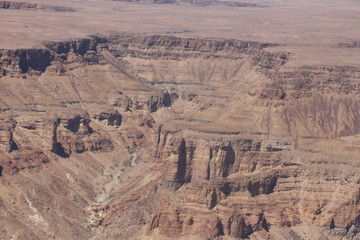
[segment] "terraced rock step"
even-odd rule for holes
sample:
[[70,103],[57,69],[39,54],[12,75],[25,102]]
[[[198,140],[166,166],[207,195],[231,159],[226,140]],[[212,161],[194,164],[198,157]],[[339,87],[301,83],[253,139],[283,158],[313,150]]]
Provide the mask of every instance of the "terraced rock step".
[[[0,177],[2,196],[0,200],[2,235],[4,239],[18,238],[23,239],[155,239],[333,239],[354,240],[358,236],[360,207],[359,183],[359,97],[357,93],[360,68],[355,66],[288,66],[292,53],[277,51],[282,45],[227,39],[185,38],[161,35],[121,35],[104,37],[92,37],[55,42],[46,42],[42,48],[34,49],[2,50],[0,56]],[[312,238],[307,238],[310,231]]]

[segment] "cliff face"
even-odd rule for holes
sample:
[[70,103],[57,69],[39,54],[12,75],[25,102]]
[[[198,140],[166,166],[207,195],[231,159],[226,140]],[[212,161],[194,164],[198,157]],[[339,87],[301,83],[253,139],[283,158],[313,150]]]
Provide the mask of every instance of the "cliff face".
[[358,141],[359,125],[357,87],[360,71],[357,67],[311,66],[288,67],[289,54],[266,50],[275,44],[226,40],[190,39],[166,36],[113,36],[106,38],[95,37],[44,44],[44,49],[15,50],[2,50],[0,61],[2,75],[0,79],[0,175],[2,194],[1,200],[3,236],[9,239],[15,235],[20,239],[47,239],[55,237],[63,239],[243,239],[357,239],[359,230],[360,199],[359,184]]
[[50,65],[51,60],[49,51],[44,49],[24,49],[22,50],[1,50],[0,56],[1,60],[1,66],[0,70],[3,76],[9,75],[18,75],[33,72],[36,74],[40,74],[40,73],[45,71],[46,67]]
[[115,1],[136,2],[140,2],[158,4],[164,4],[185,5],[191,5],[199,7],[216,6],[238,7],[248,8],[261,7],[265,7],[263,6],[258,4],[246,2],[228,1],[207,0],[141,0],[143,1],[135,0],[117,0]]
[[74,9],[67,7],[57,6],[42,4],[33,3],[23,2],[2,1],[0,1],[0,2],[0,9],[7,9],[26,10],[30,10],[34,11],[39,10],[43,11],[62,12],[72,12],[75,10]]

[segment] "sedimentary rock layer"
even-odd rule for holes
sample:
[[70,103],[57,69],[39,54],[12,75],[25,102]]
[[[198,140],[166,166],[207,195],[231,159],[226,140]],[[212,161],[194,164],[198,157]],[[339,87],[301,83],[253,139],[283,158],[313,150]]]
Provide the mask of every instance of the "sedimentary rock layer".
[[0,9],[6,9],[25,10],[40,10],[44,11],[63,12],[71,12],[75,11],[74,9],[67,7],[57,6],[42,4],[35,3],[21,2],[4,1],[0,1]]
[[287,66],[291,53],[270,51],[277,44],[240,41],[171,37],[173,36],[124,36],[92,37],[59,42],[49,42],[39,49],[0,50],[0,153],[2,233],[6,240],[14,236],[21,239],[158,239],[358,239],[360,207],[358,145],[359,123],[357,85],[360,76],[358,67],[336,66]]

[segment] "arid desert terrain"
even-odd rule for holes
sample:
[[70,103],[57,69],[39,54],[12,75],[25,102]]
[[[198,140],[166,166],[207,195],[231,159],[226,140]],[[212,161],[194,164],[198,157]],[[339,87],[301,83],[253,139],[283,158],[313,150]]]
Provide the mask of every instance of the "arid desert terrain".
[[25,1],[0,1],[0,240],[227,240],[243,239],[262,240],[360,240],[360,2],[356,0],[252,0],[246,1],[224,0],[34,0]]

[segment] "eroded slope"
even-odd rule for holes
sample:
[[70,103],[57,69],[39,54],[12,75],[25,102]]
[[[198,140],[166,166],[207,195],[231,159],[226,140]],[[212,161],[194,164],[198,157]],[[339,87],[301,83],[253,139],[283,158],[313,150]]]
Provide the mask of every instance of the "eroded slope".
[[267,43],[160,36],[126,36],[98,37],[46,43],[43,49],[2,50],[0,55],[1,85],[1,127],[0,138],[2,181],[3,237],[23,239],[132,239],[236,239],[240,238],[267,239],[357,239],[359,229],[359,168],[357,139],[359,134],[357,84],[360,76],[358,67],[322,66],[287,66],[291,53],[267,50],[280,45]]

